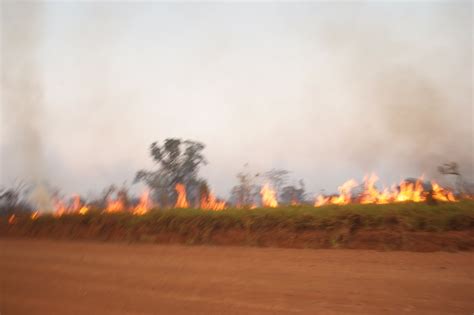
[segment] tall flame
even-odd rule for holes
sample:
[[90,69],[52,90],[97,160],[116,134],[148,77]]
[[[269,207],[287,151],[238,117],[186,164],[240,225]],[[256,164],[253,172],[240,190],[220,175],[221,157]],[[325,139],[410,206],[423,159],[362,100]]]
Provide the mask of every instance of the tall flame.
[[55,198],[54,197],[53,203],[55,211],[54,214],[55,216],[59,217],[66,213],[67,212],[67,208],[65,204],[61,199]]
[[278,206],[278,203],[276,198],[276,194],[274,190],[270,188],[266,183],[262,188],[260,192],[260,193],[262,197],[262,203],[263,207],[271,207],[273,208]]
[[138,215],[142,215],[148,212],[151,207],[151,201],[149,198],[149,190],[145,190],[140,197],[140,199],[139,203],[133,210],[133,214]]
[[178,197],[175,206],[175,208],[188,208],[188,204],[186,196],[186,190],[184,185],[179,183],[177,184],[176,184],[175,188],[178,194]]

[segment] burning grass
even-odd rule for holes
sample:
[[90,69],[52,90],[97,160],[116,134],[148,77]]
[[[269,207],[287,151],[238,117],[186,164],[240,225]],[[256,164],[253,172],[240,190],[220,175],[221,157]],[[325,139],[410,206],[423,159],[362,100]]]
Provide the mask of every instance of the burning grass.
[[454,203],[439,203],[433,206],[424,203],[376,204],[352,204],[344,206],[329,205],[317,208],[306,206],[296,206],[272,208],[259,208],[250,210],[238,209],[228,209],[221,211],[205,211],[198,209],[155,209],[138,216],[128,212],[105,213],[92,209],[84,214],[65,214],[60,217],[49,215],[43,215],[36,218],[17,216],[13,224],[7,222],[8,218],[2,220],[2,232],[3,236],[51,237],[55,238],[141,241],[169,243],[230,245],[242,245],[325,248],[335,247],[348,248],[405,249],[422,250],[455,249],[474,249],[474,201],[465,200]]

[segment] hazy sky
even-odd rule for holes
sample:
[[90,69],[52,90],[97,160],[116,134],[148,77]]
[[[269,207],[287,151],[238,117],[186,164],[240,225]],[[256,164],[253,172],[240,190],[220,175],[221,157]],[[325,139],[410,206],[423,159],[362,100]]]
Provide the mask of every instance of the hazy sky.
[[304,179],[309,191],[316,192],[323,188],[332,192],[345,180],[373,170],[387,183],[409,176],[435,173],[438,163],[453,160],[459,161],[466,176],[473,178],[474,171],[472,89],[473,55],[472,2],[339,2],[289,3],[177,3],[47,2],[37,5],[21,2],[2,1],[2,73],[1,184],[11,183],[16,178],[40,177],[70,193],[97,191],[111,183],[131,182],[137,170],[153,166],[147,150],[151,142],[171,137],[199,140],[206,144],[205,154],[210,164],[200,172],[220,196],[226,196],[236,182],[235,175],[247,161],[254,172],[280,167],[291,170],[293,180]]

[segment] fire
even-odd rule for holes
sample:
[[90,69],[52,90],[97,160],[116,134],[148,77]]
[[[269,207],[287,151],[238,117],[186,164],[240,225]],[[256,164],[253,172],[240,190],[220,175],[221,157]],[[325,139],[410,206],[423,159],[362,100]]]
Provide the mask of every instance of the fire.
[[175,208],[188,208],[188,203],[186,197],[186,190],[184,185],[179,183],[177,184],[176,184],[175,188],[178,194],[178,197],[175,206]]
[[65,204],[62,200],[56,198],[53,200],[54,210],[55,208],[54,215],[58,217],[59,217],[66,213],[67,212],[67,208]]
[[16,219],[16,218],[15,214],[14,214],[10,215],[10,216],[8,220],[9,225],[10,224],[14,224]]
[[[54,212],[54,216],[59,217],[63,215],[64,214],[69,213],[73,214],[78,213],[82,215],[86,214],[89,210],[89,209],[86,205],[82,204],[80,197],[78,194],[73,194],[72,197],[72,203],[56,198],[53,199]],[[36,211],[38,214],[36,215],[39,215],[38,211]]]
[[119,212],[123,211],[125,207],[123,201],[120,199],[115,200],[111,199],[109,199],[107,203],[107,205],[106,212],[110,213]]
[[329,197],[321,195],[317,196],[314,205],[318,207],[329,204],[340,205],[344,205],[353,202],[358,202],[362,204],[383,204],[401,202],[421,202],[426,201],[430,193],[434,200],[451,202],[456,201],[452,192],[440,187],[436,182],[431,181],[432,191],[425,191],[422,177],[413,182],[403,181],[397,186],[394,185],[390,190],[386,188],[380,191],[376,188],[375,184],[379,179],[374,173],[369,176],[364,176],[363,191],[358,198],[353,198],[351,194],[352,189],[358,186],[357,182],[351,179],[339,187],[339,195]]
[[[375,187],[375,183],[379,178],[374,174],[369,175],[371,176],[365,176],[364,179],[364,193],[363,193],[361,198],[360,203],[365,204],[374,203],[378,203],[379,197],[379,193]],[[356,184],[354,187],[358,186]]]
[[316,198],[314,206],[317,207],[323,206],[324,205],[329,204],[330,198],[331,197],[326,197],[322,195],[318,195]]
[[36,220],[39,216],[39,211],[34,211],[31,215],[31,217],[30,215],[31,220]]
[[207,195],[209,196],[204,196],[201,200],[200,207],[201,209],[218,211],[221,210],[225,209],[226,205],[225,201],[218,201],[212,192]]
[[85,215],[89,210],[90,209],[86,206],[82,206],[79,210],[78,213],[82,215]]
[[143,215],[148,212],[151,207],[151,202],[149,198],[149,190],[145,190],[140,197],[140,199],[139,203],[133,210],[133,214],[138,215]]
[[262,188],[260,192],[260,193],[262,197],[262,203],[263,207],[271,207],[273,208],[278,206],[278,201],[277,203],[276,195],[275,191],[270,188],[266,183]]
[[426,200],[426,198],[421,179],[418,179],[415,184],[411,183],[404,182],[400,183],[400,187],[398,193],[394,192],[394,201],[397,202],[413,201],[414,202],[421,202]]
[[432,181],[433,198],[440,201],[450,201],[448,202],[456,201],[454,196],[452,192],[444,189],[438,185],[435,181]]
[[74,213],[78,213],[82,215],[85,215],[89,210],[89,209],[86,205],[82,205],[82,203],[79,195],[75,194],[73,196],[73,202],[71,212]]

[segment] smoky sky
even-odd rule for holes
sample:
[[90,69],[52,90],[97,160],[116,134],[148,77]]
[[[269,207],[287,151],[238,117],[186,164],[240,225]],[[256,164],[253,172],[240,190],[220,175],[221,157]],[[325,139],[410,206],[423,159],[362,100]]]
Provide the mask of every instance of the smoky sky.
[[154,167],[147,152],[150,143],[172,137],[197,140],[206,144],[205,155],[210,163],[200,171],[218,195],[225,197],[236,182],[235,175],[246,162],[252,171],[261,172],[275,167],[291,170],[291,183],[304,178],[308,191],[315,193],[322,189],[333,191],[346,179],[360,177],[374,170],[386,184],[410,176],[437,177],[436,166],[447,161],[458,161],[466,178],[473,180],[472,45],[472,2],[455,2],[261,3],[177,3],[7,2],[1,4],[2,125],[1,132],[1,183],[6,185],[20,178],[44,180],[68,193],[76,192],[84,194],[99,190],[108,184],[131,183],[137,170]]

